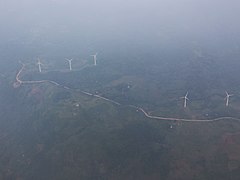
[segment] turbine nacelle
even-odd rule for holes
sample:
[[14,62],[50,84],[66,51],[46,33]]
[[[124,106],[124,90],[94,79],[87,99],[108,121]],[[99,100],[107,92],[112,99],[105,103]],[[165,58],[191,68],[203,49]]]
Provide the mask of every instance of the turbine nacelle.
[[184,99],[190,100],[189,99],[187,96],[188,96],[188,91],[185,96],[179,98]]
[[69,62],[71,62],[73,59],[64,58]]
[[37,65],[38,64],[42,65],[41,61],[38,57]]
[[226,96],[226,98],[229,97],[233,96],[235,94],[228,94],[227,90],[226,92],[225,90]]

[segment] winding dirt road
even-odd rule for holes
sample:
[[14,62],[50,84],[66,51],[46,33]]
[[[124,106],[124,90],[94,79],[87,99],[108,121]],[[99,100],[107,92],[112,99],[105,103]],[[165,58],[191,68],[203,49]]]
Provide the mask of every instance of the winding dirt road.
[[[231,117],[220,117],[212,119],[189,119],[177,118],[165,117],[149,115],[143,108],[132,105],[127,105],[127,106],[135,109],[142,112],[144,115],[146,117],[150,119],[161,120],[170,121],[174,121],[193,122],[211,122],[223,120],[231,120],[240,121],[240,119],[239,118]],[[25,81],[20,79],[20,76],[25,67],[25,64],[21,63],[22,64],[22,68],[19,71],[16,76],[16,79],[17,83],[22,84],[29,84],[46,83],[50,83],[56,86],[58,86],[68,90],[74,90],[69,87],[62,85],[54,81],[50,80],[29,81]],[[121,105],[120,103],[102,96],[79,90],[79,92],[88,96],[95,97],[114,104],[119,106]]]

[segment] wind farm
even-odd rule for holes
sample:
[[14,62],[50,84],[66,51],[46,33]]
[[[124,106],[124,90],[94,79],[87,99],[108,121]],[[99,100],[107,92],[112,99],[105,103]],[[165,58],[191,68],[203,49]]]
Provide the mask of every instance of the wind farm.
[[[47,107],[51,106],[51,111],[56,113],[55,118],[66,123],[65,119],[72,120],[68,123],[76,123],[71,129],[71,131],[78,131],[73,129],[84,125],[86,119],[90,123],[100,127],[107,126],[113,122],[118,124],[134,122],[133,128],[132,132],[138,132],[138,128],[144,128],[139,124],[143,123],[148,126],[157,128],[151,131],[159,133],[158,139],[161,134],[166,134],[170,139],[170,150],[182,151],[180,147],[184,140],[179,137],[186,136],[190,138],[190,142],[202,143],[196,139],[216,137],[221,141],[221,134],[228,135],[224,133],[229,124],[234,124],[236,133],[240,123],[240,115],[237,111],[238,102],[238,98],[236,90],[230,88],[231,94],[224,91],[225,88],[217,89],[213,87],[206,92],[205,96],[199,95],[197,90],[192,89],[191,86],[185,87],[176,91],[176,86],[171,89],[167,82],[161,81],[160,86],[154,81],[144,75],[137,79],[139,75],[133,76],[126,75],[126,70],[122,76],[117,76],[113,73],[120,73],[113,67],[109,68],[99,63],[96,69],[94,64],[84,65],[79,62],[81,58],[76,58],[74,71],[71,72],[68,65],[68,71],[64,71],[66,64],[62,64],[62,70],[54,70],[53,66],[47,65],[43,73],[38,73],[39,71],[33,68],[34,66],[28,63],[21,62],[15,78],[21,85],[15,89],[20,92],[25,89],[30,92],[27,99],[32,101],[39,105],[47,100],[41,100],[35,92],[44,93],[48,97],[47,101],[50,101]],[[189,150],[190,157],[194,158],[194,153],[190,154],[197,145],[185,143]],[[204,140],[204,143],[210,148],[216,148],[214,144]],[[221,103],[225,95],[228,97],[228,106],[226,106],[227,102]],[[127,135],[128,138],[136,140],[137,135]],[[168,153],[164,156],[170,156],[175,155],[175,153]],[[186,92],[182,98],[178,98],[184,91]],[[60,128],[59,124],[55,123],[56,128]],[[114,136],[117,140],[121,134]],[[174,163],[180,159],[174,160],[170,159]],[[121,142],[118,140],[118,143],[124,143],[125,139]],[[142,132],[148,129],[146,126]],[[105,76],[105,79],[98,78]],[[105,136],[110,137],[110,133]],[[67,127],[64,127],[66,133]],[[103,142],[100,138],[98,141]],[[98,88],[101,84],[102,88]],[[191,99],[191,103],[187,102]],[[87,118],[88,117],[91,113],[91,117]],[[102,122],[105,119],[106,123]],[[148,136],[148,133],[143,136]],[[198,135],[193,134],[198,133]]]
[[[115,152],[114,146],[127,144],[133,152],[137,152],[144,156],[144,152],[151,155],[154,150],[161,154],[157,149],[155,138],[159,139],[166,135],[165,143],[160,145],[162,150],[167,150],[164,155],[173,163],[179,163],[182,159],[170,157],[179,153],[187,153],[190,159],[195,158],[194,148],[199,147],[202,155],[208,152],[204,152],[203,144],[217,153],[218,144],[212,142],[226,143],[226,138],[238,136],[238,127],[240,130],[240,114],[238,110],[240,99],[236,88],[228,85],[228,92],[223,84],[221,89],[215,83],[214,75],[208,80],[208,84],[197,84],[202,83],[201,79],[193,81],[187,79],[183,81],[187,73],[168,74],[167,79],[172,75],[171,82],[158,75],[153,76],[143,73],[145,68],[139,63],[132,63],[136,66],[126,64],[124,71],[118,67],[123,67],[122,61],[117,62],[117,66],[108,62],[102,57],[96,67],[91,62],[88,54],[83,57],[74,57],[74,70],[70,69],[69,62],[66,70],[66,62],[56,60],[55,62],[50,58],[44,57],[44,74],[35,68],[34,58],[17,63],[18,68],[15,74],[14,92],[18,94],[14,100],[20,104],[14,104],[17,115],[20,108],[27,108],[29,113],[33,114],[36,119],[30,129],[41,128],[29,136],[38,139],[41,132],[52,133],[62,137],[72,137],[64,140],[64,144],[57,147],[53,146],[54,152],[66,150],[69,154],[75,148],[84,147],[97,150],[87,150],[100,153],[102,157],[107,147],[111,153]],[[46,147],[47,141],[40,138],[42,142],[37,142],[35,151],[29,153],[24,149],[19,156],[29,157],[34,164],[38,164],[34,159],[34,153],[41,153],[45,156],[44,150],[54,156],[51,150]],[[150,142],[146,150],[139,148],[135,150],[136,142],[144,144]],[[160,63],[157,68],[164,73],[169,65]],[[81,150],[79,158],[89,157],[86,150]],[[106,137],[111,145],[101,148],[100,144],[104,144]],[[156,69],[156,63],[149,63],[150,69]],[[131,153],[126,151],[127,159],[133,159]],[[91,142],[95,142],[96,138],[98,143],[93,149]],[[117,156],[107,156],[111,162]],[[141,73],[132,71],[137,66]],[[214,162],[206,158],[209,163],[215,166]],[[24,124],[28,123],[28,118],[24,117]],[[192,78],[194,74],[190,71],[188,76]],[[189,83],[180,88],[184,81]],[[145,165],[146,160],[137,162]],[[52,138],[50,144],[58,141]],[[183,143],[188,149],[183,151]],[[84,170],[86,165],[79,164]],[[28,106],[21,107],[24,102]],[[228,158],[233,154],[227,153]],[[234,147],[238,143],[233,141]],[[69,156],[63,158],[68,161]],[[36,114],[41,111],[40,117]],[[26,130],[22,133],[31,133]],[[52,162],[57,163],[58,158]],[[64,176],[69,174],[64,171]],[[85,164],[90,160],[84,160]],[[89,175],[83,175],[84,179]],[[65,143],[71,144],[66,147]],[[94,156],[97,160],[99,155]],[[35,143],[29,140],[30,144]],[[195,88],[201,86],[205,88]],[[188,142],[184,141],[188,137]],[[76,142],[82,144],[78,146]],[[190,160],[186,162],[191,164]]]
[[[172,117],[153,116],[149,114],[141,107],[131,104],[125,104],[125,106],[133,107],[139,111],[143,112],[143,114],[147,117],[151,119],[159,119],[172,121],[176,120],[174,121],[198,122],[209,122],[217,120],[228,119],[234,119],[238,120],[238,118],[229,116],[215,117],[211,119],[205,119],[202,117],[199,119],[195,119],[197,118],[191,119],[189,118],[185,119],[181,117],[176,118]],[[40,80],[24,80],[26,81],[20,80],[20,75],[25,67],[25,66],[26,65],[21,62],[22,67],[18,73],[17,74],[16,78],[16,82],[14,85],[14,86],[19,87],[20,84],[31,84],[44,83],[44,82],[53,84],[60,87],[63,87],[64,89],[71,90],[71,88],[64,85],[59,84],[59,83],[52,80],[46,80],[48,79]],[[121,105],[121,102],[118,102],[117,99],[110,99],[106,97],[96,94],[89,92],[79,90],[84,94],[101,99],[112,103],[117,105]],[[183,99],[183,107],[186,108],[187,108],[187,101],[189,101],[188,94],[190,93],[187,91],[185,95],[185,96],[179,98],[182,99]],[[233,94],[229,94],[227,93],[229,92],[225,91],[226,95],[225,100],[226,98],[226,102],[225,106],[228,107],[229,105],[229,98],[234,95]],[[69,71],[72,71],[72,68],[71,63],[73,59],[66,59],[69,63]],[[130,87],[129,83],[127,83],[127,89],[131,88]],[[43,64],[39,61],[38,61],[40,65]]]
[[165,0],[156,1],[150,0],[136,1],[78,1],[68,0],[34,1],[26,0],[22,2],[12,0],[1,3],[0,59],[0,180],[142,180],[240,180],[240,174],[240,52],[240,33],[239,12],[240,2],[234,2],[211,0],[174,2]]

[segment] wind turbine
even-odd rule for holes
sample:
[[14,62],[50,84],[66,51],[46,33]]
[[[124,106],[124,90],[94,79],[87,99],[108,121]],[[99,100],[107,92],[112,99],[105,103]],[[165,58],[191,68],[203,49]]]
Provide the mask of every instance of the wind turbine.
[[71,72],[72,68],[72,60],[74,59],[67,59],[66,57],[67,62],[68,60],[69,65],[69,69]]
[[90,56],[93,56],[94,62],[95,67],[97,64],[97,53],[93,55]]
[[226,98],[226,106],[230,105],[229,104],[229,97],[233,96],[233,94],[228,94],[227,90],[226,92],[225,90],[226,95],[225,100]]
[[39,58],[38,57],[38,62],[37,63],[39,70],[40,74],[42,71],[41,66],[42,64]]
[[184,99],[184,108],[188,107],[187,106],[187,100],[189,100],[187,96],[188,96],[188,91],[185,96],[180,98]]

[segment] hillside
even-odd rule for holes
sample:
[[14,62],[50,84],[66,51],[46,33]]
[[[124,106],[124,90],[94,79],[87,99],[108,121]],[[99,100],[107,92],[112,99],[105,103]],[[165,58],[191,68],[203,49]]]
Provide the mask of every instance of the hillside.
[[141,112],[124,105],[118,106],[97,98],[84,95],[77,91],[67,90],[48,83],[28,85],[24,85],[14,89],[9,81],[2,77],[0,96],[1,118],[0,135],[1,179],[128,179],[165,179],[169,180],[194,179],[239,179],[240,157],[239,150],[240,144],[238,140],[240,135],[240,123],[232,120],[206,123],[188,122],[173,122],[152,120],[145,117]]

